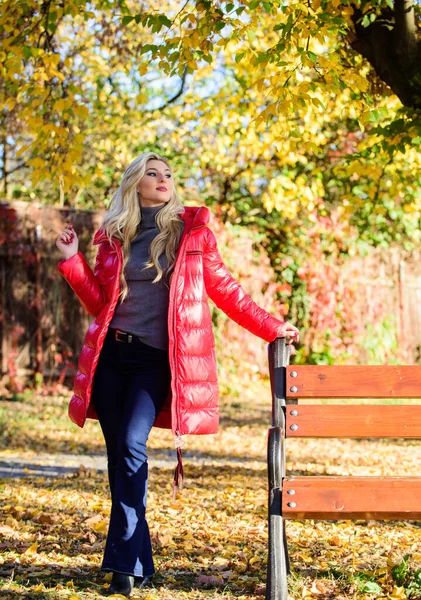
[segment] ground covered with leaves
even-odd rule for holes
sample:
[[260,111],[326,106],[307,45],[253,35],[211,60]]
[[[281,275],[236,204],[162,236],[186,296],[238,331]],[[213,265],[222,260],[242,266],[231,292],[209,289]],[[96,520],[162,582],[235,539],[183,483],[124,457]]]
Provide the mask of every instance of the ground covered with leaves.
[[[133,596],[150,600],[167,600],[225,598],[264,599],[267,562],[267,484],[266,455],[267,433],[271,418],[269,384],[256,379],[255,385],[221,401],[221,429],[218,435],[186,437],[185,488],[174,503],[172,499],[172,478],[175,458],[171,433],[159,429],[153,430],[150,439],[151,454],[148,505],[148,517],[153,540],[156,574],[151,587],[146,590],[136,589]],[[33,476],[29,467],[27,477],[2,479],[0,483],[0,599],[90,600],[106,594],[110,576],[99,570],[107,529],[110,504],[105,471],[82,467],[57,476]],[[287,521],[287,533],[292,572],[289,578],[290,599],[304,598],[329,599],[370,598],[421,599],[421,524],[411,521]],[[32,465],[42,454],[60,466],[71,453],[82,463],[85,456],[105,453],[98,423],[89,421],[82,431],[66,418],[68,397],[29,393],[0,401],[0,463],[18,454],[24,464]],[[418,475],[421,458],[421,447],[418,441],[390,440],[293,440],[288,441],[287,467],[291,474],[360,475]]]

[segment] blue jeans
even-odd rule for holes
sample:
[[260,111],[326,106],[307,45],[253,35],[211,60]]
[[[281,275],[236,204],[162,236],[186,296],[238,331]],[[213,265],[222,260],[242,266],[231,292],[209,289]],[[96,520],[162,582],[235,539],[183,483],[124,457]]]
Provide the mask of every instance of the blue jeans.
[[108,473],[112,503],[109,527],[101,570],[146,577],[155,573],[149,530],[145,515],[148,480],[148,469],[146,445],[151,428],[169,392],[171,378],[168,352],[146,345],[134,336],[131,344],[115,340],[115,329],[108,329],[93,381],[92,401],[97,412],[107,449],[108,463]]

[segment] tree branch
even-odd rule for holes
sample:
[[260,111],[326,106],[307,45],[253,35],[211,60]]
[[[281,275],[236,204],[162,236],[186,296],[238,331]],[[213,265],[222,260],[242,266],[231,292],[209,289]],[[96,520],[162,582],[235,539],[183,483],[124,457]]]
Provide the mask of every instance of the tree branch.
[[4,173],[5,175],[9,175],[22,168],[26,166],[27,165],[27,161],[23,161],[23,162],[17,164],[15,167],[8,170],[6,171],[4,168]]
[[177,98],[181,96],[184,90],[186,79],[187,72],[187,68],[185,66],[183,72],[181,79],[181,84],[180,88],[176,94],[165,103],[156,110],[162,110],[177,100]]

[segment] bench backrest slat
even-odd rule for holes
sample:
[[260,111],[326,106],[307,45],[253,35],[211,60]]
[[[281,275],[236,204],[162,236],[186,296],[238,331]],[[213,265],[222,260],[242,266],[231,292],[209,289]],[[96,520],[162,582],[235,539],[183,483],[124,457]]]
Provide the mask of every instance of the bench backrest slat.
[[287,369],[286,395],[291,399],[300,398],[421,398],[421,368],[417,366],[315,366],[289,365]]

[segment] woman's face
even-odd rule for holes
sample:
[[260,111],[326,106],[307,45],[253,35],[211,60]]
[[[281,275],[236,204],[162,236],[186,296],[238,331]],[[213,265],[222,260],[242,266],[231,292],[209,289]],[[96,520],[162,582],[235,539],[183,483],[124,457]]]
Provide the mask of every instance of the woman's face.
[[170,200],[173,188],[173,180],[171,171],[163,161],[154,159],[147,160],[147,166],[145,174],[136,186],[140,196],[140,202],[141,206],[157,206],[167,202]]

